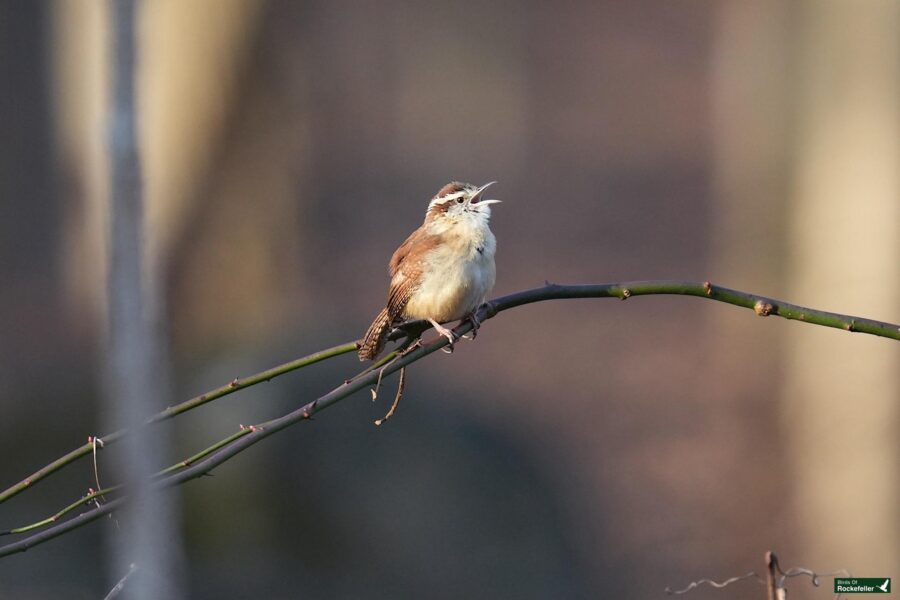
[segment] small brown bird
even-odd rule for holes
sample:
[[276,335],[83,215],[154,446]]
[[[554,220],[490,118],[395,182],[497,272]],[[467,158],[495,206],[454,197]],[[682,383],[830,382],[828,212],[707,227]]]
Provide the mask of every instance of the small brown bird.
[[501,201],[481,198],[492,182],[480,187],[465,183],[451,182],[443,187],[429,203],[423,225],[411,234],[394,253],[388,265],[391,279],[387,305],[376,317],[360,344],[358,355],[361,360],[374,359],[380,352],[392,327],[403,321],[413,319],[428,319],[438,333],[449,340],[451,350],[456,339],[455,335],[440,323],[470,318],[475,328],[479,326],[475,314],[494,286],[496,240],[489,227],[490,205]]

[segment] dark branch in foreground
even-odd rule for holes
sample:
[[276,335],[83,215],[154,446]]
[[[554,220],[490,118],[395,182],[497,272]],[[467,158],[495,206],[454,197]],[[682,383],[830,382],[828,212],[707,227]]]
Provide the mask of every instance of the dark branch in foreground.
[[[543,287],[511,294],[486,303],[478,310],[478,319],[482,322],[495,316],[500,312],[523,305],[547,300],[582,298],[617,298],[623,300],[640,295],[691,295],[751,309],[759,316],[778,316],[807,323],[900,340],[900,325],[812,309],[769,298],[704,283],[669,281],[637,282],[588,285],[566,285],[548,284]],[[376,383],[380,375],[378,369],[369,369],[358,377],[347,381],[330,392],[281,417],[250,427],[251,431],[226,443],[201,459],[158,479],[155,484],[162,487],[175,486],[208,473],[214,468],[263,439],[287,427],[310,418],[318,412],[362,389]],[[315,362],[353,351],[356,343],[350,342],[263,372],[188,401],[155,416],[150,422],[165,420],[217,397],[254,385]],[[0,547],[0,557],[23,551],[99,518],[121,506],[126,498],[117,498],[20,541]],[[382,376],[391,374],[445,346],[448,340],[440,337],[434,341],[410,351],[385,366]],[[0,502],[29,487],[36,480],[35,475],[46,476],[90,451],[90,443],[85,451],[73,457],[81,448],[75,450],[0,494]],[[473,326],[467,320],[454,329],[458,336],[470,332]],[[417,321],[404,327],[411,331],[423,331],[423,325]],[[120,438],[126,432],[120,431],[103,439],[108,444],[111,437]],[[405,335],[401,332],[391,336],[396,339]]]

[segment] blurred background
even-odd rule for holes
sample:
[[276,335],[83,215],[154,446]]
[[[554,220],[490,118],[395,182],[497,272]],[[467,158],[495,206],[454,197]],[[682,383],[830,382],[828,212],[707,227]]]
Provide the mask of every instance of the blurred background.
[[[445,182],[498,180],[492,226],[498,240],[496,296],[539,285],[661,278],[703,280],[818,308],[900,322],[900,5],[890,0],[664,2],[353,2],[266,0],[156,0],[140,5],[137,76],[146,209],[146,260],[161,280],[173,393],[161,392],[153,411],[264,368],[361,336],[387,296],[387,258],[422,219],[427,202]],[[689,297],[547,302],[510,311],[487,323],[476,341],[414,365],[397,416],[380,429],[371,424],[387,410],[394,378],[375,404],[362,392],[308,422],[271,437],[205,477],[172,492],[177,510],[172,546],[186,598],[657,598],[702,577],[721,579],[763,568],[763,552],[775,549],[784,565],[878,577],[900,575],[900,443],[900,346],[894,341],[799,324]],[[110,22],[104,1],[0,3],[0,486],[4,487],[111,427],[102,399],[108,194],[106,149]],[[101,598],[123,574],[111,568],[103,545],[117,522],[107,518],[0,563],[0,598]],[[352,354],[222,399],[169,423],[176,456],[185,457],[246,424],[278,416],[331,389],[360,367]],[[90,460],[83,460],[1,506],[0,529],[33,522],[69,503],[95,482]],[[763,587],[749,580],[722,591],[697,589],[690,598],[761,598]],[[792,599],[830,597],[830,578],[818,590],[799,578],[789,584]]]

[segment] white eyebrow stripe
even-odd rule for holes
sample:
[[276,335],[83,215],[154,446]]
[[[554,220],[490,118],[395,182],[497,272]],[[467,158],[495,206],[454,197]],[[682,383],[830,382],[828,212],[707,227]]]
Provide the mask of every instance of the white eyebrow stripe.
[[432,199],[428,207],[429,209],[464,196],[466,194],[465,190],[461,190],[461,191],[450,194]]

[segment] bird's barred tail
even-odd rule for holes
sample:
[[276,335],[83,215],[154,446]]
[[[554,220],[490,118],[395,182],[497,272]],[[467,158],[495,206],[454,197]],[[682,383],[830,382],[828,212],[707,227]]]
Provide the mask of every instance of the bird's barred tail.
[[390,331],[391,319],[386,307],[377,316],[369,328],[360,344],[358,351],[358,356],[361,361],[374,359],[381,351],[384,347],[387,335]]

